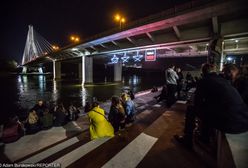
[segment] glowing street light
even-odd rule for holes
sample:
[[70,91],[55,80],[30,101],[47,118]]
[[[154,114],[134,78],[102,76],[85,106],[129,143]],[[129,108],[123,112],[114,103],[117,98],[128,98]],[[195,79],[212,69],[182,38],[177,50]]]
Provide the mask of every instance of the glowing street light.
[[70,40],[73,42],[79,42],[80,40],[81,39],[77,36],[72,36],[74,35],[70,36]]
[[54,45],[52,46],[53,50],[58,50],[60,48],[58,46]]
[[126,19],[122,16],[118,14],[116,14],[114,18],[115,21],[119,22],[120,30],[122,25],[123,24],[126,22]]

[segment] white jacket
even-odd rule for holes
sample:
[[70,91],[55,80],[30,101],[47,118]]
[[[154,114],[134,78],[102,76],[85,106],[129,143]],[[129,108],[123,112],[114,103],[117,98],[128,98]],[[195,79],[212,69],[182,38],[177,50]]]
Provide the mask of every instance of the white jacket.
[[166,83],[166,84],[170,84],[177,85],[177,81],[179,77],[178,76],[176,72],[171,68],[169,68],[165,71]]

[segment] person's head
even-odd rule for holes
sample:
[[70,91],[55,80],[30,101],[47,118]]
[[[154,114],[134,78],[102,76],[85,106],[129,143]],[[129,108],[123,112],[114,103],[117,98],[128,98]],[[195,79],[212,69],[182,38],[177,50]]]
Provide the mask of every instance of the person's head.
[[92,103],[88,101],[87,101],[84,108],[84,110],[87,114],[92,108]]
[[113,96],[111,99],[112,104],[113,106],[117,106],[120,102],[120,100],[118,96]]
[[202,65],[202,72],[203,76],[205,76],[210,73],[215,72],[216,72],[216,68],[214,64],[212,64],[206,63]]
[[38,100],[38,103],[36,103],[40,106],[44,105],[43,104],[43,100]]
[[36,112],[33,108],[32,110],[31,108],[30,113],[35,114],[36,114]]
[[176,70],[176,72],[179,72],[177,73],[181,72],[181,68],[177,67]]
[[92,104],[92,108],[97,107],[99,107],[99,102],[98,101],[94,101]]
[[172,64],[168,67],[174,70],[175,69],[175,65],[173,64]]
[[129,95],[125,93],[124,92],[121,96],[121,100],[124,102],[125,102],[129,99]]
[[226,78],[228,80],[235,81],[237,79],[239,72],[239,71],[238,67],[234,64],[225,64],[223,70],[222,70],[224,74],[224,78]]

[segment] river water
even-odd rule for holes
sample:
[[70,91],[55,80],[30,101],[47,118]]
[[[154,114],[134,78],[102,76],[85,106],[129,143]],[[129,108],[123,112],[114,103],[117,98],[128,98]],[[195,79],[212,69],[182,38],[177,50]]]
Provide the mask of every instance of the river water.
[[136,93],[140,91],[149,89],[155,86],[160,86],[164,83],[164,79],[161,74],[155,73],[147,73],[149,74],[137,75],[133,74],[123,76],[123,81],[118,83],[111,82],[85,85],[84,88],[79,80],[68,79],[59,81],[54,81],[51,76],[39,75],[28,76],[22,75],[9,75],[0,77],[1,89],[1,122],[6,121],[7,117],[11,115],[16,114],[21,118],[25,118],[29,109],[33,107],[37,100],[41,99],[47,102],[55,102],[53,103],[63,102],[65,106],[68,106],[70,102],[74,102],[78,106],[83,106],[87,100],[91,99],[92,97],[96,97],[98,101],[103,102],[109,99],[114,95],[118,95],[122,92],[124,87],[129,87]]

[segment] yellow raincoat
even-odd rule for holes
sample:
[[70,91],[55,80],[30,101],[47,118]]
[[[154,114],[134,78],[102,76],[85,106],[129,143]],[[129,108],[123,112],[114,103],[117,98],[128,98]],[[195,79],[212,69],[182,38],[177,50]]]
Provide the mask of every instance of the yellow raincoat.
[[105,116],[104,110],[98,107],[94,107],[88,114],[88,115],[90,119],[90,133],[92,141],[94,139],[95,139],[103,137],[113,137],[114,135],[114,130],[111,124],[105,119],[104,114]]

